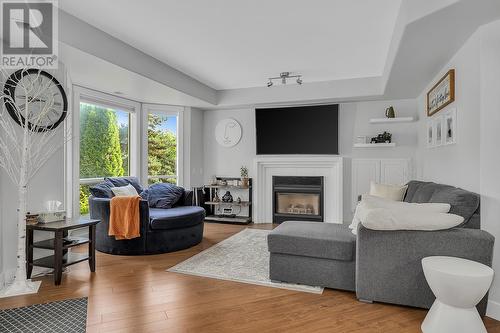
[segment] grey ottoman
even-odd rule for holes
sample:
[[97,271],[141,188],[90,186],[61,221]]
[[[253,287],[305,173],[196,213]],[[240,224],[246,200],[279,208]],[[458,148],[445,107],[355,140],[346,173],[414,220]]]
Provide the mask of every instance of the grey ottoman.
[[270,280],[302,284],[354,291],[355,287],[355,259],[356,237],[346,225],[327,223],[292,221],[282,223],[268,235],[268,249],[270,253]]

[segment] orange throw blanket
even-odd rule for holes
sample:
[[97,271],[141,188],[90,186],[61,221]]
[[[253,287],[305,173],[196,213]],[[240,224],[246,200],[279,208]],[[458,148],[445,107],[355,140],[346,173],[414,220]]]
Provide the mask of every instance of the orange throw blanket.
[[140,236],[140,225],[139,208],[140,196],[116,196],[111,199],[110,210],[110,215],[108,235],[111,236],[115,236],[116,240],[132,239]]

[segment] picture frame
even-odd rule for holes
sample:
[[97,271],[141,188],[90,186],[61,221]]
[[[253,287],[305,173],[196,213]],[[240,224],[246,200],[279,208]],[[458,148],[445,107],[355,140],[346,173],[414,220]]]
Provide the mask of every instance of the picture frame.
[[444,139],[443,133],[444,125],[443,127],[444,118],[443,116],[439,116],[434,118],[433,123],[434,137],[434,146],[437,147],[443,145],[443,137]]
[[433,115],[451,103],[455,100],[455,69],[450,69],[429,91],[427,94],[427,116],[429,117]]
[[456,107],[447,111],[443,116],[443,144],[446,145],[456,144],[457,142],[458,133],[457,128],[458,130],[457,123],[457,114]]
[[427,136],[426,134],[427,142],[427,148],[433,148],[435,145],[435,134],[434,121],[431,119],[430,118],[427,122],[427,130],[426,128]]

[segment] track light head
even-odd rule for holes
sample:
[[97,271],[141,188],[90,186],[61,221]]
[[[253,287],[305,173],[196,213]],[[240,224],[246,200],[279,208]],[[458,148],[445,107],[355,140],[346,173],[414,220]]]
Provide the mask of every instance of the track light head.
[[296,81],[297,83],[297,84],[301,85],[303,82],[300,76],[299,76]]
[[272,80],[269,80],[267,84],[267,87],[271,87],[273,84]]

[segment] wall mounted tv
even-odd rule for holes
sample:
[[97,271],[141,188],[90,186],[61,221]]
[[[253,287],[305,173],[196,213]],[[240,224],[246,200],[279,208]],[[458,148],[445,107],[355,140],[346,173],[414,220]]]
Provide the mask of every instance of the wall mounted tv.
[[333,105],[304,106],[296,107],[264,108],[259,108],[255,110],[256,127],[256,154],[338,154],[338,104]]

